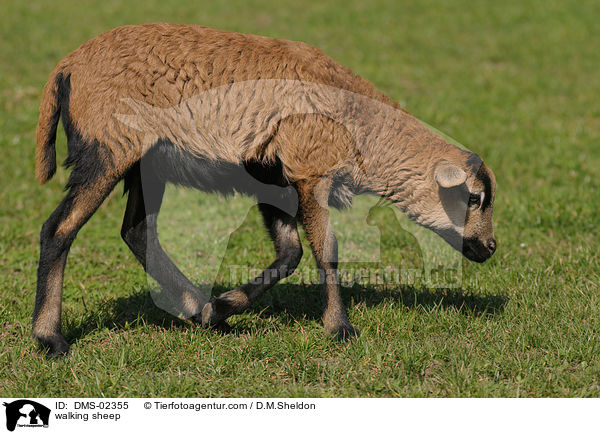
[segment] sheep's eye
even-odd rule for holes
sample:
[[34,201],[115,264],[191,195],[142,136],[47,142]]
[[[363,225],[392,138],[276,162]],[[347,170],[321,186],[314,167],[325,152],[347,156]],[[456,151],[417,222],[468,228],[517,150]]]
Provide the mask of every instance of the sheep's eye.
[[468,202],[468,206],[471,208],[477,208],[480,206],[481,202],[481,195],[479,194],[472,194],[474,193],[470,194]]

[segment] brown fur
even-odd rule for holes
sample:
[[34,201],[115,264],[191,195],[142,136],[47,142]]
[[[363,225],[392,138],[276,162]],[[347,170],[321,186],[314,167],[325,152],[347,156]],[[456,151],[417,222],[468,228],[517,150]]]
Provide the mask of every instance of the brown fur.
[[[51,169],[44,151],[51,139],[50,117],[56,112],[56,87],[54,79],[59,73],[70,76],[72,90],[71,95],[70,114],[84,139],[90,141],[95,139],[109,147],[112,154],[118,156],[118,164],[126,164],[148,150],[142,135],[124,129],[115,114],[131,111],[125,100],[130,98],[158,108],[172,107],[207,90],[231,83],[262,79],[286,79],[325,84],[358,93],[391,105],[396,105],[366,81],[355,75],[348,69],[334,62],[320,51],[303,43],[272,39],[260,36],[234,33],[197,26],[162,24],[126,26],[111,30],[87,42],[63,59],[52,73],[43,94],[37,138],[38,179],[43,183],[50,177]],[[244,157],[249,159],[255,156],[247,152]],[[123,152],[123,146],[127,146],[127,156]],[[235,119],[235,114],[229,113],[230,118]]]
[[[369,192],[391,199],[415,221],[439,233],[458,249],[460,240],[468,239],[477,244],[469,254],[477,260],[488,256],[493,235],[491,212],[495,186],[493,174],[474,156],[445,141],[370,84],[313,47],[301,43],[193,26],[160,23],[116,28],[85,43],[58,63],[43,91],[37,133],[36,176],[41,184],[51,178],[56,168],[54,144],[58,119],[62,114],[69,142],[69,165],[74,165],[67,196],[43,227],[33,334],[56,355],[69,348],[60,331],[60,297],[63,270],[68,250],[78,231],[122,177],[129,183],[129,199],[121,235],[145,268],[148,251],[163,267],[158,283],[174,286],[173,295],[206,326],[223,322],[230,314],[241,312],[278,280],[293,272],[302,254],[296,227],[297,218],[302,222],[324,280],[325,330],[343,339],[357,334],[342,305],[337,278],[337,244],[329,222],[327,202],[348,203],[353,193]],[[208,303],[200,314],[198,290],[175,268],[158,243],[155,225],[165,183],[157,179],[154,193],[142,193],[139,161],[153,152],[170,152],[169,156],[209,167],[258,167],[265,172],[281,165],[281,186],[293,186],[298,194],[299,216],[292,216],[263,204],[261,209],[275,245],[277,258],[257,281],[237,288]],[[465,194],[487,191],[486,206],[467,208]],[[183,165],[175,161],[175,172]]]

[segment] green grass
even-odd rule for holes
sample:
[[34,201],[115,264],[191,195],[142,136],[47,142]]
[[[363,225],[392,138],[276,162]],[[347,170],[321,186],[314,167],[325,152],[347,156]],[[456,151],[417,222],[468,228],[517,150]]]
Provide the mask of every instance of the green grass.
[[[599,258],[600,152],[600,5],[595,1],[370,1],[317,2],[310,6],[294,1],[169,2],[162,0],[54,2],[10,0],[3,2],[0,37],[0,396],[349,396],[600,396],[600,262]],[[168,315],[153,305],[144,273],[118,235],[125,203],[118,188],[80,233],[71,251],[64,284],[64,331],[72,345],[69,358],[47,362],[37,349],[29,333],[34,297],[40,226],[59,202],[68,173],[62,167],[50,183],[41,187],[34,182],[34,135],[41,88],[58,60],[89,38],[117,25],[153,21],[186,22],[309,42],[368,79],[424,121],[440,129],[482,156],[498,177],[495,220],[499,248],[495,256],[483,265],[463,263],[461,288],[429,289],[420,285],[348,285],[343,289],[351,320],[363,332],[359,340],[342,346],[325,337],[320,324],[319,288],[291,278],[269,291],[251,312],[232,318],[233,334],[212,333]],[[183,220],[187,233],[164,223],[165,245],[193,278],[203,269],[218,275],[218,288],[231,287],[227,265],[266,266],[274,255],[253,203],[243,197],[227,201],[198,193],[169,190],[174,212],[180,199],[191,205],[191,213],[164,215]],[[418,263],[418,252],[397,233],[383,239],[378,266]],[[341,236],[360,253],[360,236],[371,239],[349,216]],[[60,159],[65,157],[65,136],[60,132],[57,146]],[[208,253],[211,248],[225,251],[223,265]],[[312,258],[305,253],[300,272],[313,268]],[[378,216],[394,226],[393,213]]]

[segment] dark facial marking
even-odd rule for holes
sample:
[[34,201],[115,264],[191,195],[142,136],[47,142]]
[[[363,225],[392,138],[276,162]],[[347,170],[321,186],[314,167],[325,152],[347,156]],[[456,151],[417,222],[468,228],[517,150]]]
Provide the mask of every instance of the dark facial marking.
[[477,154],[470,152],[468,157],[466,161],[466,165],[470,167],[472,170],[474,174],[476,170],[477,171],[478,171],[482,164],[482,160]]
[[481,181],[484,185],[484,193],[485,193],[483,202],[481,206],[481,210],[484,211],[491,205],[492,197],[492,189],[491,180],[487,172],[481,167],[477,173],[477,179]]

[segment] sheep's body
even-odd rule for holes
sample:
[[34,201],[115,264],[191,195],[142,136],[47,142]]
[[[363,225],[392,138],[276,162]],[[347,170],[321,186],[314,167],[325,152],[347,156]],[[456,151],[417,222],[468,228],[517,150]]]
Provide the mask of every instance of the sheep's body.
[[[197,26],[184,26],[168,24],[120,27],[105,33],[84,44],[61,61],[51,76],[45,89],[38,131],[38,144],[44,145],[52,134],[53,115],[56,111],[57,76],[70,77],[69,114],[84,142],[98,141],[108,148],[118,164],[129,161],[131,156],[139,158],[159,139],[170,136],[175,144],[198,155],[217,160],[239,163],[261,157],[262,147],[273,134],[277,123],[272,117],[277,108],[269,104],[252,107],[258,120],[270,119],[269,130],[261,129],[254,130],[248,125],[242,125],[229,143],[184,140],[199,129],[210,128],[211,123],[203,123],[203,119],[195,119],[193,128],[172,122],[168,125],[151,125],[151,131],[139,131],[128,126],[118,115],[132,113],[131,101],[137,103],[136,109],[151,107],[155,110],[186,109],[188,104],[199,103],[212,93],[216,101],[228,91],[223,86],[259,80],[291,80],[295,82],[318,83],[360,94],[388,105],[396,105],[370,84],[335,62],[315,48],[302,43],[228,32]],[[212,105],[221,127],[237,123],[248,107]],[[268,95],[278,84],[260,93],[249,93],[255,100],[266,99],[271,103],[279,100],[276,95]],[[40,149],[38,178],[43,181],[51,172],[45,165],[44,152]]]
[[[125,178],[129,198],[122,231],[123,237],[147,271],[177,298],[183,315],[196,316],[206,325],[220,323],[228,316],[244,309],[266,289],[294,270],[302,253],[296,229],[296,219],[301,217],[319,266],[326,276],[324,321],[327,331],[345,339],[354,334],[339,296],[336,271],[337,247],[328,223],[326,202],[348,206],[352,193],[369,192],[385,196],[397,203],[412,218],[447,238],[466,238],[466,227],[441,204],[436,181],[445,188],[460,185],[485,191],[484,218],[469,223],[477,237],[490,236],[494,177],[476,156],[447,143],[367,82],[311,46],[302,43],[234,33],[197,26],[154,24],[116,28],[93,39],[62,59],[44,88],[37,131],[36,177],[44,183],[55,173],[54,142],[59,115],[63,120],[70,150],[66,163],[73,167],[66,197],[43,227],[33,334],[56,355],[69,348],[60,332],[60,296],[66,255],[75,235],[119,180]],[[269,184],[295,189],[297,199],[287,192],[279,194],[282,205],[296,200],[300,212],[291,216],[287,206],[262,205],[261,209],[275,244],[278,259],[261,275],[262,283],[249,283],[208,303],[165,255],[156,237],[156,221],[166,181],[227,193],[235,189],[256,195],[265,203]],[[439,172],[440,161],[454,165],[455,171]],[[481,246],[474,257],[485,257]],[[456,173],[465,175],[459,180],[450,178]]]
[[[448,145],[369,83],[325,55],[319,50],[303,43],[228,32],[204,27],[166,24],[119,27],[90,40],[62,60],[52,74],[45,88],[38,126],[38,178],[42,183],[53,174],[53,158],[47,158],[47,144],[52,141],[54,121],[58,108],[56,103],[60,80],[69,80],[68,114],[83,143],[96,143],[106,149],[102,151],[105,160],[118,169],[136,161],[161,139],[167,139],[182,151],[212,160],[235,164],[278,157],[291,180],[323,175],[324,170],[331,171],[334,157],[336,166],[355,159],[356,149],[349,149],[355,137],[348,137],[347,121],[364,122],[362,126],[374,140],[362,139],[360,153],[380,154],[382,137],[390,141],[389,132],[404,130],[403,138],[412,138],[411,149],[404,150],[402,141],[394,140],[395,152],[409,169],[412,163],[421,171],[422,161],[411,162],[406,159],[417,150],[421,155],[434,152],[464,154],[456,148]],[[310,140],[305,136],[289,137],[295,144],[291,150],[281,146],[281,140],[270,142],[283,119],[296,125],[288,130],[311,130]],[[349,108],[361,104],[359,115]],[[290,116],[307,113],[320,114],[324,116]],[[377,165],[385,169],[389,162],[382,161]]]

